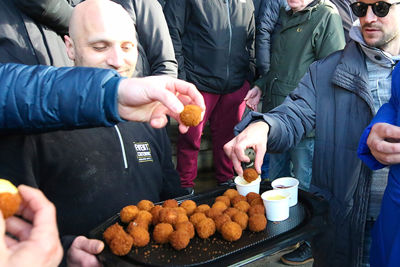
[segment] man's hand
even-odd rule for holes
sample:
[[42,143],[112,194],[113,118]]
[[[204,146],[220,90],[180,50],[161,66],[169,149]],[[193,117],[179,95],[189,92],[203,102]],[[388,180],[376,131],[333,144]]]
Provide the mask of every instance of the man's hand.
[[228,143],[224,145],[224,150],[226,154],[230,157],[233,163],[235,170],[239,176],[243,176],[243,170],[241,166],[241,162],[248,162],[251,160],[245,154],[245,148],[253,148],[256,154],[255,159],[255,168],[259,174],[261,172],[261,168],[263,161],[264,156],[266,152],[266,147],[268,139],[268,135],[269,127],[267,123],[260,121],[248,125],[246,129]]
[[100,267],[101,265],[97,259],[95,255],[100,253],[104,248],[104,244],[102,241],[94,239],[88,239],[83,236],[78,236],[73,242],[67,253],[67,263],[69,267],[79,266],[86,267]]
[[261,89],[257,86],[254,86],[253,88],[249,90],[245,98],[244,97],[244,101],[246,101],[246,105],[251,109],[255,111],[257,111],[257,106],[260,101],[260,100],[262,93]]
[[[20,214],[25,220],[14,216],[7,219],[5,223],[2,215],[0,211],[0,266],[13,267],[18,266],[41,267],[48,267],[57,266],[61,262],[63,251],[59,238],[56,220],[56,213],[54,205],[45,197],[41,191],[27,186],[22,185],[17,188],[23,200],[18,214]],[[17,239],[5,235],[6,231]]]
[[381,163],[385,165],[391,165],[400,163],[400,127],[399,127],[385,123],[376,123],[372,128],[367,140],[367,144],[373,156]]
[[205,105],[203,97],[193,84],[166,76],[149,76],[151,77],[123,79],[120,83],[118,94],[119,94],[119,113],[121,117],[127,120],[149,122],[152,127],[159,128],[163,127],[167,124],[167,119],[166,115],[169,115],[179,122],[179,128],[182,133],[187,132],[188,127],[182,124],[178,115],[183,111],[184,105],[191,104],[198,105],[203,110],[202,117],[204,116]]

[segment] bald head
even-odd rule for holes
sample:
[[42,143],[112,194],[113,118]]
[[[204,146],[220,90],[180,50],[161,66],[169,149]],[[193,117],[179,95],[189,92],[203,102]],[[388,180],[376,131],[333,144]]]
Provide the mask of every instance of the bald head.
[[104,68],[112,68],[117,70],[122,76],[131,76],[136,65],[137,57],[137,52],[136,33],[132,19],[122,6],[109,0],[86,0],[75,7],[70,21],[69,36],[65,37],[67,52],[70,58],[75,61],[75,65]]

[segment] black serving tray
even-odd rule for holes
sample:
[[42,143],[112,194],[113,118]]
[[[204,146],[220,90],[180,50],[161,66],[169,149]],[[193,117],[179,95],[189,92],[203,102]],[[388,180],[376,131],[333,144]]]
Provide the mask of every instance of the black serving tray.
[[[121,257],[112,254],[107,245],[102,253],[98,257],[101,262],[106,266],[197,266],[202,265],[213,266],[224,265],[255,260],[279,250],[304,239],[309,239],[314,235],[319,233],[327,223],[327,219],[328,206],[326,202],[306,192],[299,190],[299,200],[297,205],[290,208],[290,214],[289,218],[281,222],[274,222],[268,221],[266,230],[256,233],[245,230],[239,240],[234,242],[225,241],[219,233],[218,233],[207,239],[201,239],[196,235],[190,242],[187,248],[180,251],[175,250],[169,244],[157,245],[152,238],[150,242],[147,246],[140,248],[133,248],[128,255]],[[187,199],[192,199],[198,204],[212,204],[217,196],[222,195],[225,190],[230,187],[218,187],[216,189],[195,195],[183,197],[176,200],[180,202]],[[102,240],[102,234],[107,227],[118,221],[122,226],[118,213],[90,232],[88,237]],[[263,183],[259,191],[263,192],[272,188],[269,183]]]

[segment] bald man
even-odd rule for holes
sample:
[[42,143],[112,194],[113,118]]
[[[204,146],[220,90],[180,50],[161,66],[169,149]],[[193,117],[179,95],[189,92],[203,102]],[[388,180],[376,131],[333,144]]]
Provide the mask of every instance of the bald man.
[[[95,255],[102,251],[104,244],[98,240],[90,240],[84,237],[89,231],[119,211],[124,206],[136,203],[142,199],[147,199],[156,202],[161,200],[178,196],[185,192],[180,187],[180,181],[171,159],[171,147],[165,129],[154,129],[148,123],[126,122],[110,128],[105,127],[68,131],[61,131],[36,135],[11,136],[0,143],[0,176],[9,179],[15,184],[25,184],[40,188],[55,205],[57,209],[57,219],[68,265],[72,266],[84,264],[97,267],[98,263]],[[121,6],[108,0],[88,0],[76,6],[71,21],[71,35],[65,38],[68,55],[78,65],[114,69],[124,76],[130,76],[135,67],[137,55],[137,46],[129,16]]]

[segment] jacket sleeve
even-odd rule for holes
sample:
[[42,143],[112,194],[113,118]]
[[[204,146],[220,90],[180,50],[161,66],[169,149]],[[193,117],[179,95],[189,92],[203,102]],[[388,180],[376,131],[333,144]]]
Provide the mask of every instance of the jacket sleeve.
[[165,16],[168,26],[174,49],[176,59],[178,63],[178,78],[185,80],[186,79],[184,58],[182,46],[182,42],[181,40],[184,33],[185,28],[186,18],[191,15],[187,13],[187,5],[186,0],[168,0],[164,8],[164,12]]
[[33,19],[45,25],[59,33],[61,35],[68,34],[69,23],[73,8],[66,0],[28,0],[30,1],[22,0],[9,0],[14,2],[18,9]]
[[117,102],[118,85],[121,79],[115,71],[102,69],[88,68],[57,68],[46,66],[30,66],[15,64],[0,64],[0,132],[16,130],[31,131],[41,131],[64,128],[98,126],[111,126],[123,120],[118,115]]
[[169,33],[168,28],[161,6],[157,0],[132,0],[136,8],[136,28],[139,38],[139,42],[143,45],[151,70],[151,75],[168,75],[176,78],[178,73],[177,64],[174,52],[174,48]]
[[397,120],[399,109],[400,79],[400,65],[397,65],[392,73],[392,82],[391,97],[388,103],[384,104],[378,111],[376,115],[368,127],[364,131],[361,137],[358,149],[358,156],[367,166],[373,170],[376,170],[384,167],[387,165],[382,164],[374,158],[367,144],[367,140],[370,132],[373,125],[377,123],[386,123],[399,126]]
[[345,45],[345,39],[343,27],[341,18],[339,14],[335,8],[331,13],[326,21],[326,24],[321,24],[321,28],[313,38],[316,51],[315,52],[316,60],[318,60],[326,57],[330,54],[336,51],[343,49]]
[[259,14],[257,19],[256,17],[256,55],[257,69],[259,74],[262,75],[268,72],[270,63],[271,36],[278,20],[279,16],[280,8],[285,6],[285,1],[279,0],[261,0]]
[[268,137],[267,151],[272,152],[284,152],[298,144],[304,135],[311,133],[315,126],[315,117],[316,103],[314,81],[314,75],[317,71],[315,62],[310,67],[309,72],[304,76],[295,90],[287,96],[284,102],[279,106],[269,112],[264,114],[256,112],[251,112],[244,118],[242,122],[237,125],[234,130],[236,134],[241,131],[253,122],[263,120],[270,126]]
[[375,170],[385,167],[386,165],[382,164],[374,158],[367,144],[367,140],[370,132],[374,124],[379,123],[383,123],[394,124],[396,116],[396,109],[393,105],[392,98],[389,103],[384,104],[379,110],[377,114],[374,118],[371,123],[364,131],[360,139],[359,147],[357,151],[359,157],[370,169]]

